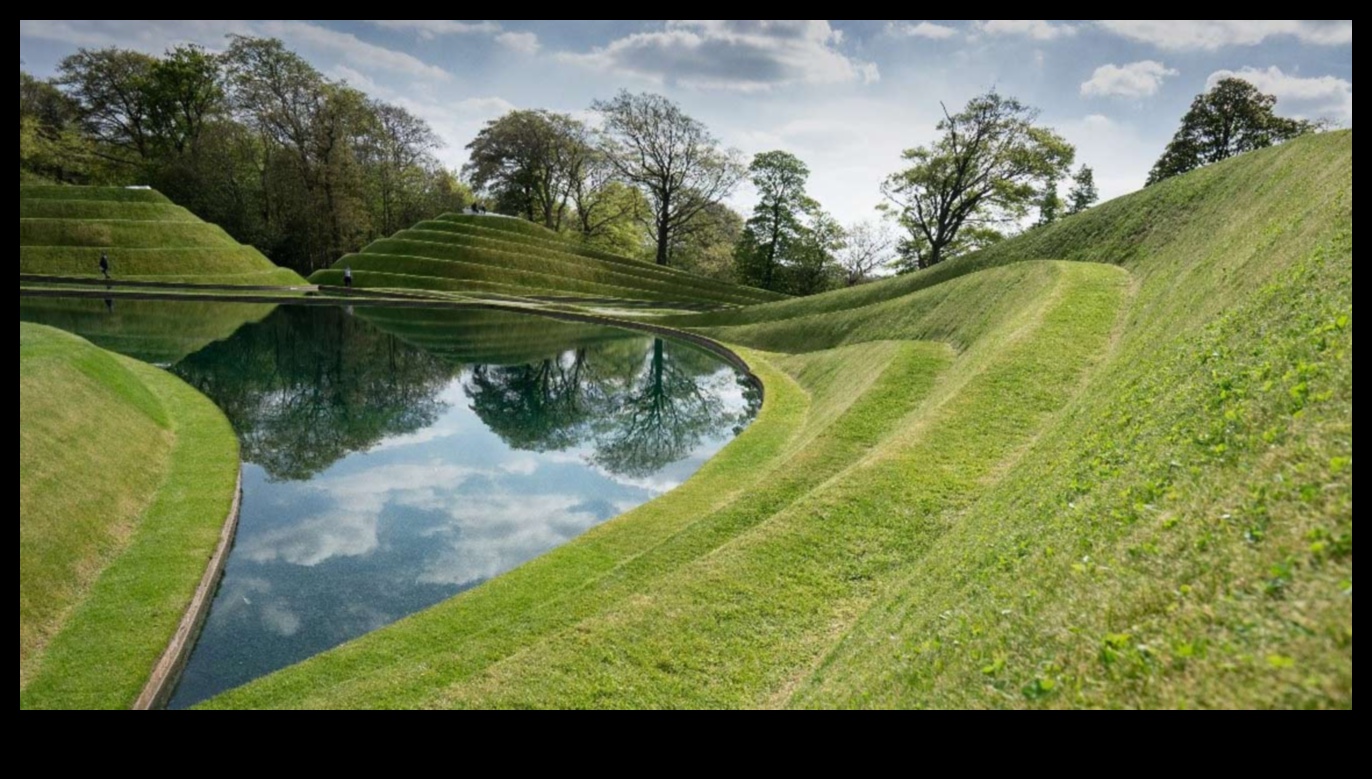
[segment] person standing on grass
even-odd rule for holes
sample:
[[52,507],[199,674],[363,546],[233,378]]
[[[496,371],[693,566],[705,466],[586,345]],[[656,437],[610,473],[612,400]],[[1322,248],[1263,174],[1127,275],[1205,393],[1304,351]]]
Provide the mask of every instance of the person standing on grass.
[[344,274],[344,285],[346,289],[351,289],[353,285],[353,278],[350,265],[345,267]]
[[111,278],[110,273],[110,263],[108,257],[107,252],[102,252],[99,261],[99,269],[105,279],[108,280]]

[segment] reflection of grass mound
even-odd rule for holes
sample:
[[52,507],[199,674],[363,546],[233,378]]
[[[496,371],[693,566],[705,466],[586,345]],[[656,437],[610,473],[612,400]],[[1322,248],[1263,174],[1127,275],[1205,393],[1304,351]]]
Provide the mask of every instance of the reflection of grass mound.
[[217,226],[202,221],[155,191],[106,187],[20,186],[20,274],[99,277],[97,264],[101,251],[108,253],[115,279],[185,281],[262,285],[304,283],[295,272],[275,266],[252,247],[239,244]]
[[49,328],[20,323],[20,450],[21,708],[122,708],[132,704],[179,622],[213,549],[234,493],[237,471],[237,442],[222,414],[182,382],[155,368],[104,351],[79,338]]
[[590,297],[728,305],[748,304],[780,299],[781,295],[700,277],[689,273],[591,250],[536,225],[511,218],[450,214],[369,244],[360,253],[343,257],[331,269],[315,273],[310,279],[318,283],[341,284],[344,267],[352,267],[358,286],[426,289],[539,296]]
[[752,427],[683,486],[553,552],[443,604],[214,700],[222,706],[893,707],[1348,707],[1352,701],[1351,131],[1314,136],[1203,168],[929,271],[861,288],[676,321],[744,347],[767,387],[765,407]]
[[111,310],[99,299],[20,297],[20,319],[50,325],[82,336],[100,347],[159,365],[172,364],[212,343],[229,337],[242,325],[262,319],[273,309],[272,305],[201,302],[118,300]]
[[549,358],[569,349],[620,340],[642,341],[641,335],[600,326],[557,321],[525,314],[475,310],[462,310],[362,308],[357,314],[382,330],[456,364],[484,364],[517,365]]

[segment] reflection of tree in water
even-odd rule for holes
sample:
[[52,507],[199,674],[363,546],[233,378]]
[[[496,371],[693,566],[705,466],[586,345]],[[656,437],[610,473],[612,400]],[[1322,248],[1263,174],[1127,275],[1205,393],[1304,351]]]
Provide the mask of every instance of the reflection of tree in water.
[[272,479],[307,479],[352,452],[366,450],[385,437],[412,432],[433,423],[446,407],[437,394],[453,379],[454,367],[335,308],[281,307],[260,323],[243,327],[227,340],[214,343],[172,367],[172,371],[212,399],[224,411],[240,436],[244,460],[262,466]]
[[541,362],[520,366],[475,366],[465,388],[475,411],[512,448],[538,451],[563,450],[587,442],[594,448],[591,461],[613,473],[634,477],[646,476],[688,455],[704,438],[738,430],[756,411],[756,402],[748,402],[744,413],[729,413],[709,380],[721,369],[715,357],[697,350],[656,339],[582,348]]
[[593,369],[587,350],[583,348],[557,357],[519,366],[475,365],[465,388],[474,410],[491,429],[513,448],[540,452],[565,449],[575,445],[584,437],[587,421],[604,404],[600,382],[588,380]]

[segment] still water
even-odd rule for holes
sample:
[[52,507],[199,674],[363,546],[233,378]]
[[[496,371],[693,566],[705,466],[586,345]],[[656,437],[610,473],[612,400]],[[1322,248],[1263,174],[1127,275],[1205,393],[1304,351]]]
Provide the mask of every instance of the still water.
[[207,622],[171,704],[181,708],[320,652],[468,589],[678,485],[751,421],[760,400],[755,389],[715,356],[686,345],[623,331],[507,313],[127,301],[21,299],[21,319],[63,327],[105,347],[164,366],[211,398],[227,415],[242,442],[243,498],[238,534]]

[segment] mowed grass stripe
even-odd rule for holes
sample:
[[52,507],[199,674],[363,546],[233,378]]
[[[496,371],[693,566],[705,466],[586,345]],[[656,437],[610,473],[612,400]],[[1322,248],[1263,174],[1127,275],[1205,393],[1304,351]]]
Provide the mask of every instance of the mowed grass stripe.
[[43,186],[20,186],[19,256],[20,274],[100,276],[98,262],[102,253],[108,256],[114,278],[244,284],[299,285],[305,282],[297,273],[274,265],[255,248],[238,243],[218,226],[204,222],[152,190],[134,190],[111,187]]
[[[21,708],[126,708],[133,702],[178,624],[212,553],[233,497],[238,471],[238,441],[224,416],[211,402],[168,373],[134,360],[106,353],[75,337],[45,327],[21,324],[21,377],[24,370],[24,344],[58,361],[90,361],[97,366],[85,373],[117,394],[100,398],[73,398],[65,387],[43,386],[63,370],[36,376],[27,401],[21,397]],[[73,570],[71,562],[55,566],[43,559],[93,545],[73,543],[64,527],[59,544],[26,544],[24,539],[52,521],[63,524],[80,514],[83,505],[87,523],[107,525],[84,532],[107,540],[82,554],[84,575],[66,582],[62,616],[54,632],[26,658],[22,652],[26,570],[31,577]],[[129,413],[156,421],[157,431],[105,427]],[[164,457],[139,457],[149,438],[165,442]],[[45,423],[31,417],[76,402],[61,419]],[[117,515],[112,510],[122,502],[137,507]],[[128,496],[121,501],[109,498],[110,491]],[[25,476],[42,471],[50,478],[39,479]],[[61,458],[61,465],[54,470],[48,461]]]

